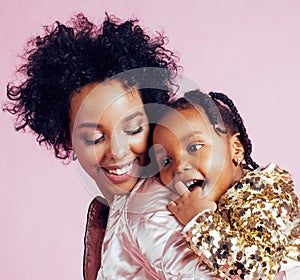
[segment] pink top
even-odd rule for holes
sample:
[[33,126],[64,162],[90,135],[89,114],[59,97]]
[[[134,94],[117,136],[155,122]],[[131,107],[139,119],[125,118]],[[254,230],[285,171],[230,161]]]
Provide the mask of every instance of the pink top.
[[156,178],[149,178],[140,180],[130,194],[115,196],[114,200],[111,206],[106,231],[102,248],[102,261],[100,269],[98,273],[98,280],[107,279],[115,280],[118,279],[133,279],[137,280],[154,279],[213,279],[203,269],[199,263],[199,257],[194,252],[187,248],[186,243],[182,236],[181,232],[183,228],[171,213],[167,210],[166,206],[171,199],[172,192],[168,189],[160,184]]

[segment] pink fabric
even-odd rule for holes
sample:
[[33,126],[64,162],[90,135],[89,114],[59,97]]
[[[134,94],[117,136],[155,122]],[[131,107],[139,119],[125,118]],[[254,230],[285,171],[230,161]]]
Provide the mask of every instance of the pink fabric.
[[182,236],[182,227],[172,214],[167,210],[166,205],[170,201],[172,193],[169,189],[159,184],[155,178],[141,180],[135,187],[129,195],[116,196],[111,206],[105,235],[102,250],[102,263],[98,275],[98,280],[133,279],[137,280],[164,279],[211,279],[199,264],[199,257],[187,248],[186,244]]
[[284,272],[280,272],[275,276],[274,280],[282,280],[286,279],[285,276],[285,272],[283,271]]

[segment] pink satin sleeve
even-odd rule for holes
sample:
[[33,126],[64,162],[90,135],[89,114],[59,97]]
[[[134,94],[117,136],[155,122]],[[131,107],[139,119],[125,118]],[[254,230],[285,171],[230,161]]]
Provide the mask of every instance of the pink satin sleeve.
[[203,265],[199,263],[199,257],[186,247],[186,243],[182,236],[183,227],[167,209],[167,205],[171,199],[172,193],[165,187],[155,181],[150,182],[140,189],[130,201],[128,209],[128,225],[130,229],[132,240],[131,244],[135,244],[139,252],[147,262],[151,264],[151,268],[155,271],[160,279],[213,279],[212,275],[205,271]]
[[215,278],[204,271],[199,262],[199,258],[191,250],[187,248],[185,241],[182,237],[182,227],[166,208],[172,194],[169,190],[159,184],[157,181],[148,179],[143,181],[140,185],[127,196],[119,196],[115,198],[110,208],[109,218],[102,248],[102,263],[98,273],[98,280],[107,279],[113,280],[118,279],[150,280],[171,279],[195,279],[202,280]]

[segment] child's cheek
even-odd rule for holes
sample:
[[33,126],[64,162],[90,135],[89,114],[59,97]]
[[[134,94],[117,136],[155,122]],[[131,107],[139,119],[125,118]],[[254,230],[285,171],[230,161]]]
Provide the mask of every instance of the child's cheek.
[[162,182],[165,186],[167,186],[172,182],[172,178],[168,172],[162,171],[160,173],[160,178]]

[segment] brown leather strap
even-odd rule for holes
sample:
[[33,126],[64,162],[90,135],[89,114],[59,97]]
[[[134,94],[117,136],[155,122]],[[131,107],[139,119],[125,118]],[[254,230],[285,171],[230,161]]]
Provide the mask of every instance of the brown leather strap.
[[100,197],[96,197],[90,204],[87,215],[87,219],[85,235],[84,240],[84,257],[83,272],[85,280],[96,280],[97,274],[100,267],[101,261],[101,248],[103,241],[108,216],[109,208],[105,200]]

